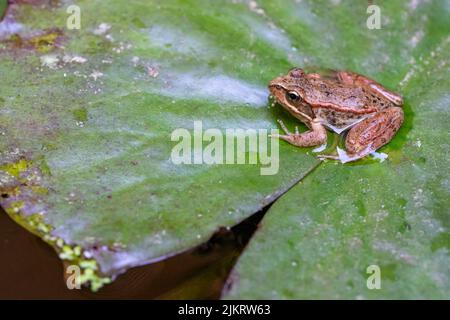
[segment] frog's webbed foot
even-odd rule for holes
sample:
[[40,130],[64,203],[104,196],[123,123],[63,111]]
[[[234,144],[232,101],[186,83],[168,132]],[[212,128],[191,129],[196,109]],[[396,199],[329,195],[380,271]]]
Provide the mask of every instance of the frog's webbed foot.
[[318,158],[321,160],[329,159],[334,160],[340,160],[339,156],[335,155],[319,154],[321,155],[317,155],[317,159]]
[[336,74],[339,81],[343,83],[348,84],[359,86],[363,86],[367,88],[371,91],[379,95],[381,95],[396,105],[400,106],[403,104],[403,100],[400,95],[389,90],[384,87],[379,83],[374,80],[359,74],[353,72],[347,71],[338,71]]
[[278,138],[282,140],[286,141],[293,145],[301,147],[310,147],[320,145],[325,143],[327,139],[327,135],[326,130],[319,121],[313,120],[310,124],[311,130],[303,133],[299,133],[297,126],[295,129],[295,133],[291,133],[282,121],[278,119],[278,122],[283,130],[285,134],[284,135],[276,134],[270,135],[271,137]]
[[340,161],[342,163],[346,163],[358,160],[365,157],[375,151],[371,146],[368,146],[367,148],[360,152],[356,154],[352,154],[348,153],[344,150],[343,150],[338,147],[337,150],[338,155],[332,155],[322,154],[316,156],[321,160],[329,159],[336,160]]

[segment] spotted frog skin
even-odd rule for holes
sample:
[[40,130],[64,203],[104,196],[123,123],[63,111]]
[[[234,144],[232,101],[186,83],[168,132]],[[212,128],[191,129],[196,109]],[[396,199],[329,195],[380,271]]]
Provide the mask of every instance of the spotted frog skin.
[[305,73],[301,68],[294,68],[287,75],[276,78],[269,83],[269,90],[279,104],[293,116],[307,125],[310,130],[301,134],[296,127],[296,133],[291,133],[279,119],[279,123],[286,134],[275,136],[296,146],[308,147],[326,144],[327,138],[326,128],[340,134],[348,131],[345,142],[346,155],[344,161],[341,156],[325,155],[319,155],[319,158],[327,158],[336,159],[346,162],[357,160],[375,151],[390,141],[398,131],[404,120],[404,116],[402,108],[403,101],[401,96],[388,90],[374,80],[349,71],[334,71],[331,76],[323,76],[316,73]]

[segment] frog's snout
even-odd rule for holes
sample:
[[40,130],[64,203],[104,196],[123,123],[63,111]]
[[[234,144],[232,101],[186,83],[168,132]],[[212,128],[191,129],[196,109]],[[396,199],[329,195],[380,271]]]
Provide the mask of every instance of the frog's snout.
[[274,92],[272,91],[276,90],[278,91],[283,89],[283,87],[284,86],[280,85],[280,79],[276,78],[278,79],[275,79],[271,81],[270,81],[268,86],[271,92]]
[[272,80],[271,80],[268,85],[269,88],[274,87],[278,85],[276,79]]

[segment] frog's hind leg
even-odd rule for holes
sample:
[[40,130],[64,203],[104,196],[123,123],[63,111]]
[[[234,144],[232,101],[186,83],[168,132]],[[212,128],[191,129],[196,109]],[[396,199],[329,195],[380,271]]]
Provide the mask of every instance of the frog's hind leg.
[[403,100],[401,96],[389,90],[384,87],[379,83],[374,80],[356,73],[351,72],[347,71],[337,71],[337,77],[340,82],[357,86],[363,86],[367,88],[376,94],[381,95],[399,107],[403,104]]
[[307,125],[312,129],[303,133],[299,133],[297,126],[295,132],[296,133],[291,133],[286,127],[282,121],[278,120],[279,123],[283,130],[287,134],[283,135],[275,134],[269,136],[281,139],[288,142],[293,145],[300,147],[309,147],[316,146],[324,144],[327,140],[327,133],[325,128],[318,119],[314,119]]
[[399,107],[391,107],[378,112],[373,116],[366,119],[351,128],[346,138],[345,146],[347,153],[346,160],[336,156],[319,155],[320,158],[330,158],[340,160],[343,162],[348,162],[357,160],[364,157],[378,149],[389,142],[395,136],[403,122],[404,118],[403,110]]

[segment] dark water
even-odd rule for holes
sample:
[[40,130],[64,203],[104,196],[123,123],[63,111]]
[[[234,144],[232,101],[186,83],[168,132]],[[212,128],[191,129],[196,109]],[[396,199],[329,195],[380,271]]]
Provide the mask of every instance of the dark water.
[[4,211],[0,208],[0,299],[157,299],[218,299],[229,273],[251,236],[254,232],[265,211],[259,212],[230,230],[220,230],[206,243],[191,250],[160,262],[141,267],[133,268],[117,278],[113,283],[104,287],[98,293],[93,293],[86,289],[72,290],[67,289],[63,275],[63,265],[52,248],[14,222]]

